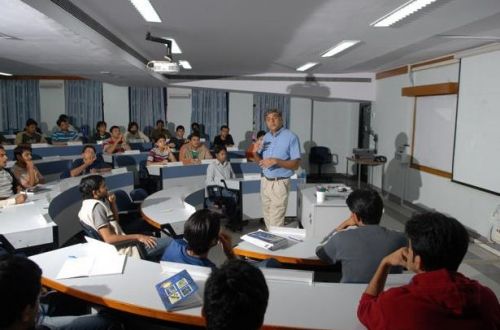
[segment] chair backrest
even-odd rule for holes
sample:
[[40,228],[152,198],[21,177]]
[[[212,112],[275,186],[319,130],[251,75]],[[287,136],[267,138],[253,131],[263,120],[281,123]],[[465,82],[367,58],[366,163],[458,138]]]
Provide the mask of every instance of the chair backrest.
[[136,189],[135,189],[130,192],[130,196],[133,202],[141,202],[145,200],[148,196],[148,194],[146,190],[142,188],[138,188]]
[[309,161],[315,163],[323,163],[323,164],[332,162],[332,155],[330,152],[329,148],[322,146],[314,146],[316,147],[311,147],[309,155]]
[[116,204],[119,212],[125,211],[129,211],[135,209],[135,206],[130,198],[130,196],[123,190],[119,189],[112,192],[115,194],[116,198]]
[[102,237],[99,232],[87,224],[80,220],[80,224],[83,229],[85,236],[101,241],[104,241]]
[[9,254],[14,254],[15,250],[15,249],[12,245],[5,237],[5,236],[0,234],[0,248],[4,250]]

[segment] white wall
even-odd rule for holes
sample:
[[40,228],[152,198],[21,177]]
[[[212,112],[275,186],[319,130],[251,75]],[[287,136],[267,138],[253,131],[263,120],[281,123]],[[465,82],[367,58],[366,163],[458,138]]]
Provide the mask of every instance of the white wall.
[[299,138],[302,156],[301,161],[301,167],[305,169],[307,173],[310,172],[308,159],[308,155],[311,145],[311,128],[312,100],[307,98],[302,98],[292,97],[290,103],[290,130],[294,132]]
[[253,93],[239,93],[231,92],[229,95],[229,113],[228,124],[230,128],[230,132],[236,145],[242,150],[246,150],[252,141],[251,141],[253,130]]
[[[175,128],[172,130],[172,126],[184,125],[186,133],[186,138],[190,131],[191,117],[192,101],[191,96],[190,89],[181,89],[169,87],[167,90],[168,95],[167,106],[167,121],[169,122],[168,127],[172,134],[176,133],[175,132]],[[173,96],[177,94],[178,95],[182,94],[186,96],[181,97]]]
[[[448,179],[412,169],[407,169],[406,176],[406,187],[404,191],[405,199],[445,213],[455,217],[465,225],[483,236],[488,236],[490,228],[489,217],[499,201],[497,196],[490,194],[452,182]],[[374,115],[372,126],[379,135],[379,153],[387,155],[389,163],[386,169],[386,177],[385,188],[397,196],[402,196],[402,180],[405,176],[404,168],[394,159],[395,141],[400,133],[411,138],[413,98],[401,96],[401,88],[411,85],[407,75],[402,75],[377,81],[377,100],[373,105]],[[458,64],[445,68],[439,68],[429,69],[425,72],[419,72],[415,80],[419,84],[427,84],[454,81],[458,78]],[[377,171],[374,182],[377,186],[381,187],[381,175]],[[428,70],[440,70],[440,75],[435,71]]]
[[116,125],[122,127],[125,131],[127,127],[130,120],[129,111],[129,102],[128,87],[118,86],[113,85],[105,83],[103,85],[103,99],[104,119],[108,125],[108,131],[111,126]]
[[[313,120],[312,141],[318,146],[325,146],[330,148],[331,152],[338,155],[339,164],[334,167],[333,165],[324,165],[322,168],[322,173],[332,172],[339,173],[345,173],[346,165],[346,157],[352,155],[352,149],[357,146],[358,125],[359,117],[359,103],[351,102],[342,102],[336,101],[326,102],[314,101],[313,107]],[[312,173],[317,173],[317,167],[313,165]]]
[[50,135],[53,127],[56,126],[56,122],[60,114],[65,113],[64,80],[40,80],[40,110],[41,114],[40,127],[45,134]]

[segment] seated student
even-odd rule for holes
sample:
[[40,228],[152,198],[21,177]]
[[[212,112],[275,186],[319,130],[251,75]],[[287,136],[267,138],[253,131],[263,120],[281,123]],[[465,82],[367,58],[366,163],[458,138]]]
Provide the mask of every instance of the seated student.
[[190,142],[186,144],[181,147],[179,155],[179,160],[185,164],[200,164],[202,159],[212,159],[212,155],[208,149],[205,145],[201,143],[199,133],[195,132],[191,136]]
[[[0,329],[16,329],[21,330],[40,329],[71,329],[75,330],[96,329],[110,329],[114,326],[120,326],[111,320],[100,314],[73,316],[65,316],[51,317],[40,315],[40,305],[39,300],[42,290],[41,279],[42,271],[36,263],[25,257],[7,255],[0,258],[0,294],[2,298],[0,301]],[[37,325],[37,320],[42,323]]]
[[184,126],[180,125],[176,127],[176,129],[175,136],[171,137],[169,141],[169,145],[171,148],[175,148],[178,152],[182,146],[186,143],[188,143],[188,140],[184,138],[185,130]]
[[262,130],[257,133],[256,140],[247,148],[246,152],[246,156],[248,161],[256,161],[255,155],[261,147],[266,132]]
[[[500,329],[500,305],[496,296],[490,289],[456,271],[468,250],[469,236],[464,226],[455,219],[439,213],[426,213],[413,216],[406,224],[405,231],[409,241],[409,245],[394,252],[382,259],[378,268],[361,298],[358,308],[358,318],[365,326],[372,329]],[[416,273],[409,284],[383,291],[389,269],[394,266],[402,266]]]
[[193,122],[191,125],[191,134],[188,136],[188,140],[190,140],[193,133],[198,133],[200,137],[200,139],[205,139],[206,143],[210,141],[208,134],[207,135],[204,131],[204,127],[196,122]]
[[77,132],[69,129],[69,123],[66,118],[60,118],[57,122],[57,126],[60,128],[52,134],[51,138],[52,144],[57,145],[63,145],[67,143],[69,141],[74,141],[79,140],[79,137]]
[[[223,146],[216,146],[215,151],[216,161],[210,164],[207,168],[206,181],[205,180],[206,186],[212,186],[214,185],[221,186],[221,180],[231,179],[235,177],[233,170],[229,161],[227,161],[227,149]],[[228,227],[233,227],[242,222],[237,219],[236,206],[237,197],[235,193],[226,189],[222,190],[222,196],[230,222],[228,223]]]
[[203,209],[197,211],[190,216],[184,225],[184,234],[183,239],[176,239],[169,245],[162,256],[161,260],[173,262],[189,264],[215,268],[215,264],[207,258],[209,250],[220,242],[224,252],[229,260],[235,258],[232,248],[231,238],[228,234],[221,231],[220,221],[221,217],[218,213],[213,212],[207,209]]
[[167,140],[171,138],[171,136],[170,132],[166,129],[164,128],[165,124],[163,120],[160,119],[156,121],[156,126],[151,132],[151,138],[152,142],[156,142],[160,136],[165,136]]
[[81,154],[82,158],[77,159],[72,163],[72,167],[69,173],[71,177],[80,176],[80,175],[92,173],[93,174],[99,173],[103,173],[111,171],[111,165],[105,163],[101,155],[96,155],[96,151],[94,145],[85,145],[82,150]]
[[107,123],[104,121],[98,121],[96,125],[96,132],[94,135],[93,140],[95,143],[99,143],[99,142],[108,140],[111,136],[112,135],[108,132],[107,131]]
[[[68,130],[71,131],[77,131],[74,126],[70,123],[70,121],[69,117],[65,114],[60,114],[60,117],[59,115],[58,120],[60,119],[64,120],[68,122]],[[53,133],[59,130],[59,125],[52,127],[52,133]]]
[[10,171],[5,168],[8,158],[5,151],[4,147],[0,144],[0,207],[4,207],[17,204],[23,204],[26,200],[26,194],[22,193],[18,194],[22,189],[15,178]]
[[219,269],[213,269],[205,285],[203,301],[202,314],[206,321],[206,327],[210,330],[230,330],[234,329],[251,330],[256,330],[261,328],[263,323],[269,297],[269,290],[264,277],[260,269],[242,260],[235,259],[226,261]]
[[18,145],[14,150],[14,155],[16,162],[11,170],[14,175],[22,187],[26,189],[35,187],[38,183],[45,183],[45,179],[39,171],[34,164],[32,160],[32,148],[28,145]]
[[130,122],[128,126],[128,130],[125,134],[124,138],[126,143],[141,143],[150,142],[150,139],[141,131],[139,129],[137,122]]
[[156,146],[152,149],[149,152],[147,160],[147,165],[160,164],[167,164],[169,160],[171,162],[175,162],[176,159],[166,141],[166,137],[162,135],[159,135],[155,143]]
[[15,143],[16,145],[25,144],[42,143],[46,143],[45,137],[41,134],[37,132],[38,123],[34,119],[30,118],[26,122],[25,130],[16,134]]
[[113,126],[110,128],[111,136],[109,139],[104,142],[103,147],[103,151],[108,154],[111,154],[123,152],[126,150],[131,150],[130,146],[126,143],[122,134],[119,127],[117,126]]
[[[122,229],[119,223],[119,218],[115,195],[108,192],[104,178],[98,174],[82,178],[79,188],[83,199],[82,206],[78,214],[79,220],[91,227],[99,233],[104,241],[110,244],[129,242],[139,242],[145,245],[149,260],[149,258],[155,259],[163,254],[165,247],[169,244],[171,239],[167,237],[158,238],[141,234],[125,234]],[[120,249],[119,252],[128,256],[139,257],[138,249],[135,246],[131,245]]]
[[[403,234],[385,228],[379,225],[383,210],[383,201],[377,192],[373,190],[355,190],[348,197],[346,202],[351,212],[351,216],[341,224],[329,235],[323,241],[316,249],[317,256],[322,260],[329,263],[341,262],[342,268],[342,275],[341,282],[348,283],[367,283],[377,268],[378,263],[387,254],[407,245],[407,240]],[[394,272],[402,272],[399,266]],[[354,229],[347,228],[354,225]]]
[[234,146],[234,142],[232,137],[229,133],[229,127],[226,125],[222,125],[220,129],[220,134],[214,138],[214,146],[221,146],[230,147]]

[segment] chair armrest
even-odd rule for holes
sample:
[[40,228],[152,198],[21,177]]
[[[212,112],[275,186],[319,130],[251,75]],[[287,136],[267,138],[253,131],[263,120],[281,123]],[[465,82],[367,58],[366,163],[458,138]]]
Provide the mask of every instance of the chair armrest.
[[332,164],[334,165],[338,165],[338,154],[331,154],[332,156]]

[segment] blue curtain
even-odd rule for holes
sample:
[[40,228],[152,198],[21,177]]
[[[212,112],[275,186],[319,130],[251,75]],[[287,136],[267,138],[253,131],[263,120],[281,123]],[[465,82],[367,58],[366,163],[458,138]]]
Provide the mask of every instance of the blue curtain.
[[23,130],[27,119],[32,118],[39,122],[40,120],[40,103],[39,80],[0,80],[0,113],[2,125],[1,130],[6,132],[13,133],[14,131]]
[[102,82],[87,80],[65,80],[65,96],[66,114],[70,117],[70,121],[73,126],[79,128],[84,135],[91,135],[95,130],[96,123],[101,120],[103,120],[103,91]]
[[225,91],[206,89],[192,89],[192,105],[191,122],[196,122],[204,126],[204,133],[206,133],[212,141],[219,132],[221,124],[222,125],[228,124],[228,93]]
[[267,127],[265,121],[265,113],[270,109],[277,108],[282,114],[283,121],[283,125],[285,128],[289,128],[290,114],[290,97],[285,95],[265,94],[254,94],[254,108],[253,115],[254,127],[255,131],[263,130],[267,132]]
[[130,120],[138,123],[140,129],[148,135],[150,131],[155,125],[156,121],[159,119],[166,120],[166,100],[165,102],[166,89],[161,87],[129,87],[129,98]]

